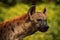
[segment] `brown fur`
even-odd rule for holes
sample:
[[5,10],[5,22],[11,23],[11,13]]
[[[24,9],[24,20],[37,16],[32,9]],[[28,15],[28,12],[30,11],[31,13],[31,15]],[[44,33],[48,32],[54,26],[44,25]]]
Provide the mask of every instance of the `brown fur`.
[[10,20],[3,22],[0,23],[0,27],[3,27],[1,26],[5,27],[4,26],[5,25],[9,23],[13,23],[17,21],[18,21],[22,20],[21,21],[26,19],[24,18],[26,18],[28,14],[25,14],[21,16],[13,19],[14,20]]
[[[12,20],[0,23],[0,35],[2,35],[2,38],[4,35],[3,34],[5,31],[9,31],[11,28],[13,31],[15,30],[11,27],[14,27],[22,24],[26,18],[28,14],[24,14],[24,15],[19,17]],[[1,40],[6,39],[4,37],[3,39],[0,37],[0,40]],[[3,33],[3,31],[4,31],[4,32]],[[8,33],[9,32],[7,32],[7,33]]]
[[[40,25],[42,24],[38,22],[37,19],[40,19],[44,21],[46,20],[46,15],[41,12],[36,12],[35,14],[35,6],[33,6],[29,9],[28,14],[24,14],[24,15],[16,18],[12,20],[1,23],[0,24],[0,40],[23,40],[24,37],[30,35],[31,35],[37,31],[38,30],[43,31],[41,32],[46,32],[44,31],[48,29],[45,29],[48,27],[43,27],[46,25],[44,24],[41,25],[45,25],[43,26]],[[31,13],[31,14],[30,15],[30,13]],[[34,13],[34,14],[33,15],[33,13]],[[37,26],[37,24],[38,24],[38,25]]]

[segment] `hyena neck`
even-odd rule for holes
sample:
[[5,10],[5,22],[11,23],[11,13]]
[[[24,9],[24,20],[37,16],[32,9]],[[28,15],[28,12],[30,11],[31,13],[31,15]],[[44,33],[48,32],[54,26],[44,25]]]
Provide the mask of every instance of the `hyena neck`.
[[[25,22],[28,20],[27,17],[28,19],[27,15],[29,14],[25,15],[23,16],[25,17],[15,19],[15,20],[4,22],[6,23],[0,24],[0,33],[1,35],[5,34],[7,38],[9,38],[11,40],[18,38],[17,39],[19,38],[20,40],[22,36],[22,39],[24,37],[32,34],[36,32],[36,26],[35,28],[31,21]],[[3,33],[4,30],[5,33]],[[8,37],[7,35],[8,33]],[[4,39],[6,39],[5,37]]]

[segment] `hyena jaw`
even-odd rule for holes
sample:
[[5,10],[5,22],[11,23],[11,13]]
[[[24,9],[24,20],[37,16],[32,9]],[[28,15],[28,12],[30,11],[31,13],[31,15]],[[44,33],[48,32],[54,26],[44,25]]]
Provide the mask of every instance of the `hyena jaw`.
[[[40,27],[41,23],[38,24],[38,22],[36,22],[36,18],[34,19],[35,16],[38,18],[40,17],[41,18],[42,17],[41,21],[42,19],[45,20],[44,16],[45,17],[45,15],[44,14],[42,14],[43,12],[42,13],[39,12],[39,13],[35,13],[35,6],[33,6],[29,9],[28,14],[26,14],[21,17],[20,17],[11,21],[7,21],[7,22],[0,24],[0,40],[23,40],[24,37],[31,35],[34,33],[38,30],[38,27],[41,28],[41,30],[45,32],[45,30],[47,30],[49,28],[45,26],[45,23],[44,26]],[[37,15],[43,15],[41,17]],[[34,16],[34,15],[36,15]],[[44,30],[44,29],[46,29]],[[44,11],[45,12],[45,11]],[[38,25],[37,25],[38,24]],[[45,26],[45,27],[44,26]],[[40,30],[40,29],[39,30]]]

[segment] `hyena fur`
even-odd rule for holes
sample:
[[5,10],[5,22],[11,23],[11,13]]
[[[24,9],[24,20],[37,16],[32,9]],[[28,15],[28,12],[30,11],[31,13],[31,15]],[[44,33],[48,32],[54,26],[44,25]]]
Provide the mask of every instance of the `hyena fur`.
[[46,16],[46,8],[44,8],[42,12],[36,12],[35,9],[36,9],[35,6],[34,4],[31,8],[30,7],[27,13],[28,14],[23,15],[23,16],[16,19],[11,20],[6,22],[0,23],[0,40],[23,40],[24,37],[31,35],[37,31],[46,32],[48,30],[49,26],[48,27],[47,23],[46,19],[47,21]]

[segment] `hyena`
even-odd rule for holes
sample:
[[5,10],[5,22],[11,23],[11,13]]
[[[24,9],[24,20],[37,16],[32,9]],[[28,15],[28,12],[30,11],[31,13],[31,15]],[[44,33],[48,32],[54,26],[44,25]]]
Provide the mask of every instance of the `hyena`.
[[23,40],[24,37],[31,35],[37,31],[46,32],[48,30],[49,26],[47,25],[46,12],[46,8],[44,8],[42,12],[36,12],[35,9],[36,9],[34,4],[28,11],[27,14],[23,15],[23,16],[16,19],[12,20],[6,22],[0,23],[0,40]]

